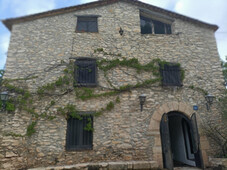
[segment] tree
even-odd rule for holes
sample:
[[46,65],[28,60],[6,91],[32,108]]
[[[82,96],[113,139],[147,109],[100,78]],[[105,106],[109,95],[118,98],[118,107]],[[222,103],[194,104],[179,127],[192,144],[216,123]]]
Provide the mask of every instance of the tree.
[[[227,125],[226,127],[227,121],[227,90],[226,88],[221,96],[219,96],[216,108],[218,108],[219,112],[221,115],[222,116],[221,119],[217,119],[217,116],[212,114],[208,119],[207,121],[203,123],[203,131],[204,131],[206,135],[210,140],[213,145],[216,158],[217,157],[222,157],[227,158]],[[226,87],[227,85],[227,62],[223,60],[221,64],[223,73],[225,84]],[[226,59],[227,61],[227,57],[226,55]]]
[[222,61],[221,65],[223,70],[224,80],[225,80],[225,84],[227,87],[227,55],[226,57],[226,61]]
[[2,82],[2,81],[4,73],[4,70],[0,69],[0,87]]

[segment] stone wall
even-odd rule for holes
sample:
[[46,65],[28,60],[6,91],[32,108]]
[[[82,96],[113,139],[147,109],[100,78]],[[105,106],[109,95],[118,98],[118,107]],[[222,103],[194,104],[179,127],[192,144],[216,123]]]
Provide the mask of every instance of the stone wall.
[[[34,92],[39,87],[47,83],[54,82],[63,72],[66,66],[60,65],[63,61],[68,63],[72,57],[84,57],[113,59],[117,56],[94,53],[95,49],[102,48],[108,53],[120,54],[129,59],[135,57],[144,65],[153,59],[158,58],[171,62],[179,62],[185,71],[184,86],[179,88],[164,88],[157,83],[148,88],[139,88],[119,95],[121,102],[117,104],[113,110],[105,113],[99,117],[94,117],[93,150],[69,152],[65,150],[65,143],[67,120],[60,114],[53,120],[40,119],[36,127],[36,133],[30,137],[5,136],[4,134],[11,131],[24,135],[28,124],[34,119],[25,112],[16,110],[15,114],[2,113],[0,125],[1,134],[0,138],[1,142],[0,146],[1,168],[8,169],[54,165],[72,164],[89,162],[118,161],[130,161],[134,160],[143,161],[156,161],[159,167],[162,167],[162,159],[159,129],[160,118],[163,113],[171,111],[180,111],[188,116],[193,113],[192,106],[197,104],[200,109],[196,112],[199,118],[199,126],[209,114],[206,110],[204,95],[197,91],[189,88],[190,85],[204,89],[216,96],[220,95],[224,87],[219,58],[213,31],[178,19],[173,22],[173,33],[169,35],[141,35],[140,31],[139,8],[122,2],[104,6],[35,20],[14,25],[12,31],[6,67],[5,78],[11,79],[38,76],[38,78],[25,81],[29,89]],[[115,100],[115,96],[109,97],[103,97],[86,101],[75,99],[74,92],[60,97],[47,97],[36,103],[38,113],[42,111],[52,98],[58,102],[51,110],[55,114],[57,108],[69,104],[76,104],[79,111],[93,111],[102,108],[110,101]],[[151,77],[150,73],[143,72],[139,73],[132,69],[119,67],[108,72],[109,80],[117,87],[130,83],[134,84]],[[83,14],[102,15],[98,19],[98,33],[75,33],[77,15],[85,15]],[[97,92],[102,92],[109,87],[103,72],[99,69]],[[142,112],[141,113],[138,96],[144,93],[148,96]],[[201,143],[204,160],[206,165],[208,147],[205,140]],[[124,31],[123,37],[119,33],[120,26]],[[217,109],[212,107],[212,114],[217,114]]]

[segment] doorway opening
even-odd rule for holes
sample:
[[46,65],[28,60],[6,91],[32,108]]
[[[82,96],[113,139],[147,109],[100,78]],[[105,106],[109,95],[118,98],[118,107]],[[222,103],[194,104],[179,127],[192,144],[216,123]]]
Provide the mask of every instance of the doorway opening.
[[202,167],[202,160],[200,151],[199,146],[199,137],[197,128],[196,117],[194,113],[190,119],[183,114],[179,112],[173,112],[165,113],[162,118],[160,126],[161,139],[162,141],[163,159],[164,167],[168,169],[173,169],[173,167],[191,166],[196,167]]

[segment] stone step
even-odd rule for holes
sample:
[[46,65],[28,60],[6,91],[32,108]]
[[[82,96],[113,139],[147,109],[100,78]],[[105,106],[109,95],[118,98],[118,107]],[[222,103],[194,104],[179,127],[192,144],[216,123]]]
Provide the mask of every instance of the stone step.
[[129,161],[127,162],[109,162],[91,163],[84,163],[72,165],[53,166],[47,167],[41,167],[29,169],[30,170],[91,170],[89,169],[96,170],[119,170],[123,169],[125,170],[129,169],[132,170],[143,170],[154,169],[158,169],[158,165],[156,161]]
[[174,170],[202,170],[202,169],[195,167],[175,167]]

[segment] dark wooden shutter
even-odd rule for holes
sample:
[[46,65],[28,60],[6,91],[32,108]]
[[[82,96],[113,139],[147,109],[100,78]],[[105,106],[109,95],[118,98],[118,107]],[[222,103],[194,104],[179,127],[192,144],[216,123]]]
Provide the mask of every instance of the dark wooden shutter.
[[196,166],[199,167],[204,168],[203,160],[202,158],[202,154],[200,148],[200,137],[198,131],[196,116],[196,115],[194,112],[191,117],[190,123],[191,128],[189,129],[191,129],[192,145],[192,150],[195,156],[195,158]]
[[98,30],[97,17],[93,17],[81,16],[82,17],[78,17],[77,22],[77,24],[76,31],[83,32],[98,32]]
[[193,153],[197,153],[198,152],[199,144],[199,137],[197,125],[196,119],[196,115],[194,112],[191,117],[191,133],[192,139]]
[[83,86],[95,86],[96,84],[96,60],[92,59],[79,59],[75,62],[76,68],[75,73],[75,77],[76,85]]
[[168,116],[165,112],[162,117],[161,123],[160,126],[161,138],[162,144],[162,148],[163,158],[164,168],[166,168],[170,170],[174,169],[173,168],[173,163],[171,147],[170,137],[169,132],[169,127]]
[[180,70],[179,66],[173,65],[169,65],[165,64],[163,69],[161,71],[162,76],[163,80],[162,79],[163,85],[164,86],[180,86],[182,85],[181,82]]

